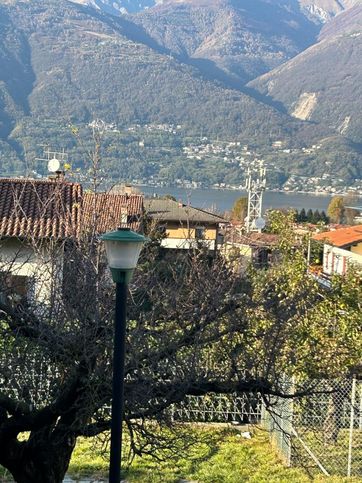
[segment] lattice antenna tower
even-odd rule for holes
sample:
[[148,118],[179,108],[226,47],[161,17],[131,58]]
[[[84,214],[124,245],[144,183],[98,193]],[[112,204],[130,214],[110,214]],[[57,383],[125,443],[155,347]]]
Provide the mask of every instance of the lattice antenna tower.
[[53,173],[59,174],[64,172],[64,167],[68,162],[68,153],[65,152],[64,148],[60,151],[55,151],[51,150],[49,146],[45,146],[43,153],[44,158],[37,158],[36,157],[37,161],[42,161],[47,162],[47,166],[48,172]]
[[246,231],[248,232],[256,231],[260,232],[265,226],[265,221],[262,216],[262,209],[263,197],[266,187],[266,169],[263,160],[258,160],[256,159],[249,165],[247,173],[246,188],[248,195],[248,207],[247,216],[245,220]]

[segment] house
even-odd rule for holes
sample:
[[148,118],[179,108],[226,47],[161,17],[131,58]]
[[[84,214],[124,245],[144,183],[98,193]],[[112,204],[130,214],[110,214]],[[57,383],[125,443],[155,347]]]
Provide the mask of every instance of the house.
[[317,234],[312,237],[313,240],[323,243],[323,274],[330,276],[330,275],[335,274],[344,275],[348,269],[349,266],[353,265],[358,267],[362,267],[362,224],[338,229],[332,231],[324,232]]
[[278,235],[261,232],[254,232],[244,233],[240,230],[231,227],[227,232],[223,248],[223,252],[226,258],[231,264],[236,272],[243,272],[251,264],[257,268],[266,268],[274,261],[277,256],[277,247],[279,239]]
[[155,223],[164,236],[161,243],[164,248],[182,250],[193,248],[201,244],[206,247],[211,251],[216,251],[222,240],[220,233],[220,226],[227,222],[223,218],[215,214],[169,199],[145,199],[144,203],[145,207],[145,214],[147,218]]
[[[4,297],[11,297],[15,300],[27,298],[27,302],[50,303],[54,291],[59,289],[63,275],[65,242],[79,239],[86,231],[98,236],[106,231],[126,226],[137,231],[142,230],[143,206],[143,196],[137,195],[98,193],[84,193],[81,184],[66,181],[62,178],[39,180],[25,179],[0,179],[0,294]],[[57,273],[57,281],[53,276]]]
[[105,193],[97,193],[85,192],[82,198],[82,226],[87,229],[91,227],[99,234],[114,230],[120,227],[127,227],[137,232],[143,231],[144,205],[144,200],[143,195],[137,194],[119,194],[113,191]]
[[51,274],[56,267],[58,273],[62,265],[62,252],[54,249],[61,240],[79,236],[81,213],[82,187],[77,183],[70,183],[58,180],[0,179],[0,253],[1,291],[2,297],[12,296],[15,300],[25,298],[42,302],[49,300],[53,287]]

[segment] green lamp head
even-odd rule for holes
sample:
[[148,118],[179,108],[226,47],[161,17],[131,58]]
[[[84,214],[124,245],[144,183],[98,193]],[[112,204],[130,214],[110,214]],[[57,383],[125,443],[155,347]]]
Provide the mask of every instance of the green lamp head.
[[140,253],[144,243],[148,240],[146,237],[132,231],[128,228],[119,228],[118,230],[110,232],[104,234],[100,239],[104,241],[108,260],[114,282],[119,283],[129,283],[132,277],[133,272],[137,264]]

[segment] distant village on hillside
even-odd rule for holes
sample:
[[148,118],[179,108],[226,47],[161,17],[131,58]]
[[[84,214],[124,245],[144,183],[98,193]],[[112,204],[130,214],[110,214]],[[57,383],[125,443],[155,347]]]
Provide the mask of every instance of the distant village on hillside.
[[[269,172],[281,172],[282,162],[277,164],[268,158],[282,158],[287,166],[288,161],[294,157],[306,158],[318,154],[322,147],[319,143],[307,147],[297,148],[290,148],[285,141],[281,140],[274,141],[267,149],[256,151],[253,147],[240,141],[213,140],[206,136],[201,136],[198,141],[194,139],[182,148],[182,155],[185,160],[208,162],[218,162],[224,166],[232,168],[238,167],[244,173],[252,161],[257,158],[264,158]],[[324,172],[321,176],[305,176],[294,174],[286,174],[277,187],[274,181],[269,189],[290,192],[310,193],[331,195],[353,193],[357,195],[362,195],[362,179],[356,177],[350,184],[341,178],[336,178],[330,170],[330,166],[326,165]],[[172,136],[179,136],[182,131],[183,125],[165,124],[136,124],[126,128],[126,131],[139,137],[138,147],[146,152],[148,147],[147,134],[154,133],[166,133]],[[239,190],[242,186],[225,182],[212,184],[192,179],[184,179],[174,178],[172,185],[189,188],[210,188]],[[170,185],[170,179],[163,180],[161,175],[155,174],[145,178],[136,178],[131,180],[133,184],[142,184],[160,187]],[[90,128],[118,134],[120,130],[115,123],[107,123],[99,119],[93,121],[89,124]],[[163,167],[162,156],[158,164]]]

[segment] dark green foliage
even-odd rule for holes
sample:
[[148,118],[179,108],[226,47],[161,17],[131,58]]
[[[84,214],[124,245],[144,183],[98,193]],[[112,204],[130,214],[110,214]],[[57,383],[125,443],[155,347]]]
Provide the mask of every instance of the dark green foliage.
[[307,221],[307,218],[306,213],[304,208],[303,207],[299,214],[297,214],[297,219],[299,222],[303,222]]
[[320,213],[320,221],[327,224],[328,222],[329,224],[329,219],[326,214],[324,210]]
[[306,212],[304,208],[302,208],[301,211],[296,213],[296,221],[300,223],[304,223],[306,222],[315,224],[322,223],[328,224],[329,220],[324,210],[320,212],[317,208],[313,213],[313,209],[309,209],[307,213]]

